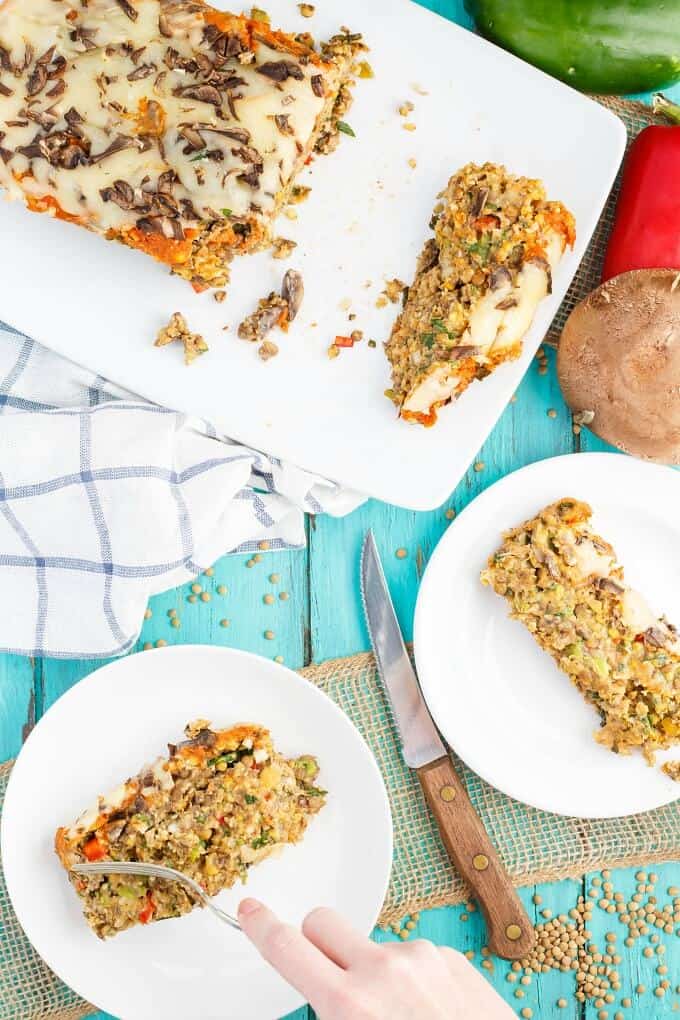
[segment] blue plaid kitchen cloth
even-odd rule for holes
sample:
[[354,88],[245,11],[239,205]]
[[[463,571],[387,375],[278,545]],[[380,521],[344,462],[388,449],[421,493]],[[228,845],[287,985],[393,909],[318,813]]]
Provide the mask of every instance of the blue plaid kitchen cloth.
[[294,549],[305,545],[304,512],[343,516],[364,501],[362,496],[219,435],[210,424],[154,404],[121,389],[0,323],[0,649],[25,655],[83,658],[120,656],[136,644],[149,596],[186,582],[226,552],[253,552],[264,539],[272,549]]

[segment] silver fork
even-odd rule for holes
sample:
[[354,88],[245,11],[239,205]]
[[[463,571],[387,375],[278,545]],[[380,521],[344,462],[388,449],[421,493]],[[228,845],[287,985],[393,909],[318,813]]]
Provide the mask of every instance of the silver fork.
[[210,898],[198,883],[180,871],[160,865],[134,862],[103,861],[99,862],[74,864],[69,869],[72,873],[85,875],[100,874],[127,874],[150,877],[179,882],[192,891],[204,906],[210,910],[223,922],[240,931],[241,927],[236,918],[214,905]]

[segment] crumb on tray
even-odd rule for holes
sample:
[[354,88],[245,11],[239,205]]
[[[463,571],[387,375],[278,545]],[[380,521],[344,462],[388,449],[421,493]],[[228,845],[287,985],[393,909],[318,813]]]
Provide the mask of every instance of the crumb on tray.
[[202,335],[191,332],[185,319],[179,312],[174,312],[168,324],[159,331],[154,346],[162,347],[176,341],[182,342],[184,349],[185,364],[190,365],[197,357],[206,352],[209,348]]

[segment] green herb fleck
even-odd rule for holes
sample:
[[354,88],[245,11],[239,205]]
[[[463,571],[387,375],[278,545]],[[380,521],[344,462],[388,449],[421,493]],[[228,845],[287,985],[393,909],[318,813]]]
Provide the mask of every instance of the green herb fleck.
[[467,246],[468,253],[479,255],[481,261],[483,262],[487,261],[491,248],[491,241],[490,237],[487,237],[471,244]]
[[224,216],[228,217],[232,215],[232,210],[229,208],[223,208],[221,211]]
[[239,752],[235,751],[231,751],[209,760],[207,765],[211,767],[223,761],[226,765],[232,764],[238,760],[240,756]]
[[189,162],[194,162],[208,158],[209,153],[207,149],[201,152],[200,152],[191,158]]
[[267,830],[263,830],[260,836],[255,839],[251,844],[252,849],[256,850],[261,848],[271,843],[272,842],[271,833]]
[[344,121],[338,120],[336,126],[339,131],[352,137],[356,137],[355,133],[351,126]]
[[245,794],[245,800],[247,804],[251,805],[257,802],[257,797],[254,796],[250,794]]
[[431,349],[434,345],[435,340],[434,333],[427,333],[422,335],[422,339],[423,343],[426,348]]

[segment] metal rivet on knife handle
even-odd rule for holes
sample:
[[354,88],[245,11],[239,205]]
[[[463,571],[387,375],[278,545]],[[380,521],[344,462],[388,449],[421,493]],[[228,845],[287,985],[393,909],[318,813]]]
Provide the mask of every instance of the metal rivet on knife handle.
[[446,802],[450,802],[454,800],[456,795],[456,792],[453,786],[447,785],[440,789],[440,798]]
[[477,854],[473,859],[473,865],[476,871],[482,871],[486,870],[489,866],[489,860],[487,856],[483,854]]
[[516,941],[520,939],[522,935],[522,930],[520,926],[516,924],[511,924],[507,926],[505,931],[507,938],[512,941]]

